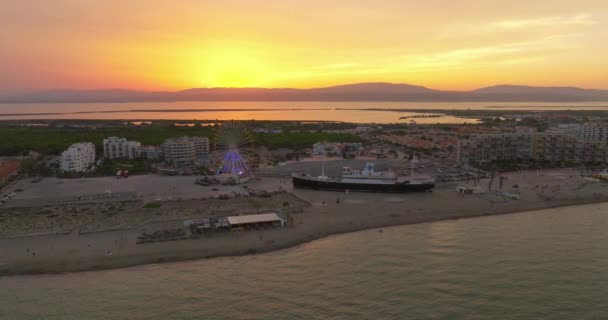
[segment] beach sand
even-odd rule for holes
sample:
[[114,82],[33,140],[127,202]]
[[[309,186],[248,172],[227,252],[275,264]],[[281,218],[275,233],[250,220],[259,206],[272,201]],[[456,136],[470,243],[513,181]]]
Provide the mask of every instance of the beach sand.
[[[250,254],[278,250],[334,234],[398,225],[526,211],[599,202],[608,200],[608,185],[588,180],[579,176],[578,171],[567,169],[545,171],[541,174],[534,172],[522,172],[505,174],[506,178],[500,191],[488,191],[489,180],[481,180],[479,186],[486,192],[464,196],[455,190],[458,185],[473,186],[473,182],[441,184],[433,192],[404,194],[355,193],[326,192],[300,189],[288,190],[296,196],[307,200],[309,205],[291,214],[294,225],[284,228],[245,232],[217,233],[196,239],[140,244],[136,244],[137,237],[147,228],[146,224],[122,230],[81,233],[76,230],[68,233],[0,238],[0,275],[16,274],[65,272],[125,267],[143,264],[222,256]],[[204,206],[204,199],[200,203],[192,200],[183,206]],[[519,199],[513,199],[502,192],[519,193]],[[494,180],[493,188],[498,188],[498,181]],[[263,209],[271,209],[276,203]],[[167,220],[167,224],[176,223]]]

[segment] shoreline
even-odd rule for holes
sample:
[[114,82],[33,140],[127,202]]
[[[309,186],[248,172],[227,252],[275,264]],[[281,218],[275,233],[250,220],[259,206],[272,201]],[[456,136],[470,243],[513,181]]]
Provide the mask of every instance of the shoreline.
[[[7,257],[0,257],[0,276],[36,274],[50,274],[126,268],[140,265],[266,253],[286,249],[330,236],[373,229],[407,225],[539,211],[561,207],[598,204],[608,202],[608,184],[590,183],[582,178],[571,175],[573,171],[557,170],[555,174],[540,176],[521,174],[509,174],[509,184],[518,183],[521,200],[506,199],[501,192],[512,192],[507,188],[475,195],[461,195],[456,192],[454,184],[444,184],[431,193],[405,194],[401,195],[383,194],[324,192],[296,189],[291,193],[309,202],[309,206],[303,209],[301,213],[292,213],[295,225],[285,228],[211,235],[199,238],[147,244],[135,244],[137,237],[146,225],[126,230],[114,230],[81,234],[74,232],[62,235],[30,236],[14,238],[0,238],[0,252],[7,252]],[[33,258],[29,253],[30,248],[35,248],[37,255]],[[109,249],[113,253],[106,256]]]
[[[331,233],[319,233],[311,237],[303,239],[296,239],[293,241],[280,244],[276,246],[244,251],[227,252],[219,254],[209,255],[192,255],[185,252],[181,252],[182,255],[163,257],[152,257],[148,256],[142,257],[135,256],[120,262],[115,262],[107,264],[80,264],[76,266],[65,265],[64,263],[54,264],[48,265],[43,268],[27,268],[23,271],[18,271],[11,269],[2,269],[2,265],[0,265],[0,277],[39,275],[47,275],[62,274],[80,272],[91,272],[118,269],[131,268],[151,264],[160,264],[182,262],[207,259],[237,257],[242,256],[255,255],[276,252],[289,249],[328,237],[377,229],[406,226],[411,225],[431,223],[453,220],[471,219],[516,214],[532,214],[557,208],[573,207],[608,203],[608,200],[598,200],[596,201],[582,201],[578,203],[560,204],[545,207],[541,206],[537,207],[524,208],[520,210],[515,210],[492,212],[468,215],[457,215],[439,218],[430,218],[426,220],[380,224],[372,226],[358,227],[347,230],[342,230]],[[25,237],[39,237],[26,235]],[[192,239],[179,241],[192,241]],[[102,232],[112,232],[110,231],[99,231]]]

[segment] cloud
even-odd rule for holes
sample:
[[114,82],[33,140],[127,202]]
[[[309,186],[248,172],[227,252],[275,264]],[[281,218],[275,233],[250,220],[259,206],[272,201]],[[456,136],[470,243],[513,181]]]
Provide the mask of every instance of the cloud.
[[485,46],[457,48],[442,51],[426,52],[415,54],[387,56],[377,61],[364,63],[360,62],[339,62],[317,66],[282,73],[280,79],[318,78],[336,76],[379,75],[384,74],[410,72],[430,72],[438,70],[457,69],[462,69],[477,65],[516,65],[527,64],[542,60],[548,57],[568,50],[572,50],[579,47],[574,40],[579,34],[565,34],[548,36],[535,40],[514,42]]
[[372,76],[386,74],[417,72],[431,72],[439,70],[459,70],[476,66],[501,65],[523,65],[541,61],[561,53],[577,49],[581,47],[577,40],[584,34],[570,33],[558,35],[548,35],[534,40],[506,42],[493,45],[485,45],[465,47],[457,47],[441,51],[426,51],[414,54],[401,55],[395,54],[387,55],[373,61],[343,62],[338,62],[309,67],[305,69],[286,71],[281,74],[280,79],[318,78],[340,76],[358,76],[367,75]]
[[579,46],[565,40],[575,35],[565,35],[561,36],[550,36],[537,40],[529,41],[515,42],[490,46],[463,48],[431,53],[401,56],[401,64],[410,70],[421,69],[433,69],[451,67],[460,67],[465,66],[470,63],[511,64],[527,63],[534,60],[538,60],[545,56],[551,55],[568,50],[576,49]]
[[523,19],[502,20],[487,24],[485,27],[494,30],[510,30],[523,29],[537,27],[571,26],[585,26],[598,24],[598,21],[594,20],[591,14],[585,14],[579,14],[572,16],[558,16]]
[[541,32],[560,30],[571,30],[575,28],[581,28],[599,24],[599,22],[593,15],[586,13],[580,13],[575,15],[565,16],[551,16],[517,19],[507,19],[474,23],[465,23],[451,24],[445,27],[439,35],[440,38],[446,38],[464,36],[484,36],[493,35],[497,33],[505,33],[524,32],[529,33],[530,31]]

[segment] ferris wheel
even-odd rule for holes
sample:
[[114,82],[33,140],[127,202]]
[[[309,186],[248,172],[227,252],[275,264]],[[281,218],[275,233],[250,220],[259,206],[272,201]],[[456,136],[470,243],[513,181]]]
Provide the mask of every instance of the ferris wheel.
[[216,126],[213,136],[213,158],[217,167],[216,174],[233,174],[241,176],[248,176],[253,174],[247,162],[252,161],[255,151],[253,141],[253,137],[247,128],[238,122],[231,121],[222,123]]

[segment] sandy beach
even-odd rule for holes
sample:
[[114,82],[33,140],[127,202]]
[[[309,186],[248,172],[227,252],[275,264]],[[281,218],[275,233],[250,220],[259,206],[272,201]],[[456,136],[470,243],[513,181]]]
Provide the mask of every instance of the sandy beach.
[[[224,200],[192,196],[186,201],[163,201],[160,212],[142,208],[143,199],[124,206],[120,215],[132,222],[124,226],[110,218],[91,218],[84,226],[77,220],[48,229],[44,224],[28,229],[37,219],[35,213],[11,217],[12,227],[22,221],[22,231],[3,228],[0,244],[0,275],[67,272],[125,267],[143,264],[265,252],[285,248],[334,234],[397,225],[518,212],[606,201],[608,197],[608,185],[580,177],[579,171],[568,169],[538,171],[503,174],[507,178],[500,190],[497,179],[493,183],[492,190],[488,190],[490,180],[481,180],[478,186],[482,192],[464,195],[456,191],[457,186],[473,186],[473,182],[439,184],[433,192],[404,194],[347,193],[294,189],[284,178],[262,178],[259,183],[268,186],[280,185],[284,192],[278,192],[270,198],[244,198]],[[236,210],[244,212],[285,211],[293,222],[289,227],[245,232],[214,233],[199,238],[137,245],[137,238],[143,231],[164,226],[179,226],[183,219],[228,212]],[[9,218],[5,215],[2,219],[5,227]],[[4,213],[17,209],[4,209]],[[26,230],[29,235],[18,234]],[[97,228],[89,227],[97,222]]]

